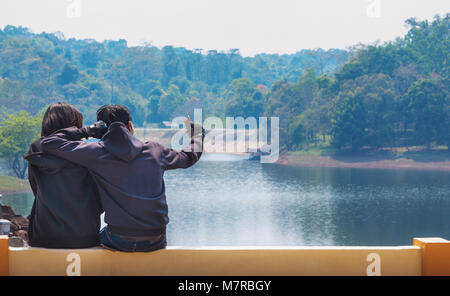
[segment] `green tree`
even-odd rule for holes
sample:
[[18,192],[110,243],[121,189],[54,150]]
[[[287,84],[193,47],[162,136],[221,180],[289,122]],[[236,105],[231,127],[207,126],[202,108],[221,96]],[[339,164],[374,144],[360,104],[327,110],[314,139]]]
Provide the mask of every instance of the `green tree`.
[[447,97],[445,91],[438,85],[436,81],[428,79],[421,79],[412,85],[404,96],[404,100],[406,101],[407,113],[409,115],[414,126],[414,138],[416,143],[426,145],[427,149],[431,149],[431,145],[433,141],[438,141],[446,135],[448,122],[447,106]]
[[373,148],[379,148],[385,146],[391,146],[394,138],[394,131],[396,116],[395,109],[397,97],[395,92],[393,80],[388,76],[383,74],[375,74],[361,76],[354,80],[346,82],[338,96],[336,97],[334,107],[332,110],[332,129],[333,143],[339,148],[347,146],[351,146],[354,150],[367,146]]
[[182,76],[178,76],[171,79],[170,84],[174,84],[175,85],[179,88],[180,92],[180,93],[185,94],[187,90],[189,87],[189,83],[187,79]]
[[176,55],[175,49],[171,46],[167,46],[163,47],[163,56],[164,54],[163,63],[163,70],[162,85],[167,86],[171,80],[173,78],[181,74],[182,72],[182,66],[181,61],[177,54]]
[[409,51],[413,54],[415,62],[417,63],[419,68],[425,73],[441,73],[443,69],[448,64],[448,54],[450,51],[450,44],[448,39],[449,35],[450,17],[448,13],[442,17],[438,15],[435,16],[433,21],[431,22],[427,20],[419,21],[414,18],[407,19],[406,23],[410,28],[404,39],[404,44]]
[[254,83],[250,79],[246,78],[240,78],[232,81],[229,87],[227,94],[228,99],[225,106],[225,115],[228,116],[238,117],[236,116],[248,117],[252,116],[257,117],[261,115],[263,111],[264,107],[264,97],[260,90],[255,87]]
[[26,177],[27,167],[27,163],[23,156],[28,149],[30,144],[40,136],[40,131],[41,115],[33,116],[23,110],[16,113],[6,115],[4,119],[0,123],[0,155],[8,161],[9,166],[13,171],[17,177],[24,179]]
[[71,63],[66,63],[61,73],[57,78],[57,80],[58,84],[63,85],[76,82],[79,76],[79,72],[76,67],[70,64]]
[[91,68],[96,68],[102,56],[103,50],[104,49],[102,44],[94,43],[92,43],[82,49],[80,59],[81,64],[86,67]]
[[158,106],[158,112],[160,119],[165,120],[170,120],[174,112],[178,107],[183,105],[187,100],[180,92],[178,87],[175,85],[170,85],[167,91],[161,95]]
[[316,120],[317,118],[314,113],[312,109],[307,109],[306,111],[296,117],[292,123],[290,123],[288,131],[289,139],[291,147],[298,147],[302,146],[307,149],[311,142],[315,141],[315,135],[317,134],[318,124]]
[[150,96],[148,99],[148,112],[146,120],[148,122],[159,122],[160,120],[158,112],[158,107],[160,99],[163,93],[160,88],[155,88],[150,92]]
[[331,127],[332,145],[340,149],[347,147],[351,147],[352,150],[358,150],[365,144],[365,124],[364,108],[362,102],[357,99],[353,93],[350,90],[349,92],[340,94],[340,96],[335,99],[331,116]]

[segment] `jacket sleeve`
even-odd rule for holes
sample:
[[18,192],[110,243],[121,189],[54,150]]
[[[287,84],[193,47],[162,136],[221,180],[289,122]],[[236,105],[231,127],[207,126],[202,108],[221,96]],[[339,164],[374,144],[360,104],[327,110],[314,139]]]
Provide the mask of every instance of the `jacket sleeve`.
[[191,167],[193,165],[199,160],[202,154],[203,148],[203,143],[204,135],[199,135],[191,139],[191,143],[188,148],[180,151],[168,148],[158,144],[160,147],[161,151],[159,159],[161,166],[166,170]]
[[85,136],[77,127],[71,127],[69,128],[63,129],[41,140],[41,147],[44,152],[57,156],[61,158],[88,168],[90,168],[101,153],[103,149],[97,142],[84,142],[80,140]]
[[37,185],[33,172],[33,170],[30,163],[28,163],[28,178],[30,186],[35,197],[37,194]]

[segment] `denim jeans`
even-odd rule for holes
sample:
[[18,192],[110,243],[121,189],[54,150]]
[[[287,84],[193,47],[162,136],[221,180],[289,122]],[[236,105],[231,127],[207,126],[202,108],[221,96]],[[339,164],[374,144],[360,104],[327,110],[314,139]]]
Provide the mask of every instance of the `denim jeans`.
[[100,232],[100,242],[101,246],[107,249],[125,252],[149,252],[165,248],[167,245],[166,239],[166,235],[162,234],[160,238],[155,241],[144,240],[137,238],[136,239],[130,238],[126,239],[120,236],[113,234],[106,225]]

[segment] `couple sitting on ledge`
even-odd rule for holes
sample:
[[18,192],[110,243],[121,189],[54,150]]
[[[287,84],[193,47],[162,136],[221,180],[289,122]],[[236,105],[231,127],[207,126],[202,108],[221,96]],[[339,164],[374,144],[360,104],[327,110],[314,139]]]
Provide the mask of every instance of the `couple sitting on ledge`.
[[[131,115],[127,107],[120,105],[106,105],[97,110],[97,123],[83,128],[82,114],[73,106],[63,103],[56,103],[49,106],[45,113],[42,124],[41,138],[32,144],[25,156],[29,166],[29,181],[35,197],[31,212],[28,234],[30,246],[49,248],[87,248],[102,245],[104,248],[127,252],[148,252],[166,247],[166,226],[169,221],[163,174],[167,170],[190,167],[200,159],[203,144],[204,130],[190,121],[186,121],[186,131],[191,137],[190,149],[179,151],[167,148],[155,142],[142,142],[133,136],[134,132]],[[104,211],[106,226],[100,230],[100,216]],[[82,140],[92,137],[100,140],[87,142]]]

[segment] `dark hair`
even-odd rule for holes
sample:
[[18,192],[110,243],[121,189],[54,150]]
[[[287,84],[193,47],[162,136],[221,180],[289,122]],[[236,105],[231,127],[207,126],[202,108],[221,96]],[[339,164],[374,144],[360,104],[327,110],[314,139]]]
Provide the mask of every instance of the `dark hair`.
[[97,110],[97,120],[100,120],[106,123],[107,126],[116,121],[124,123],[125,125],[132,121],[131,115],[129,110],[126,106],[120,105],[114,104],[116,105],[105,105],[101,107]]
[[73,106],[66,103],[59,102],[50,105],[47,109],[45,113],[42,121],[41,136],[45,137],[61,129],[70,127],[75,126],[82,129],[83,123],[83,117],[80,111]]

